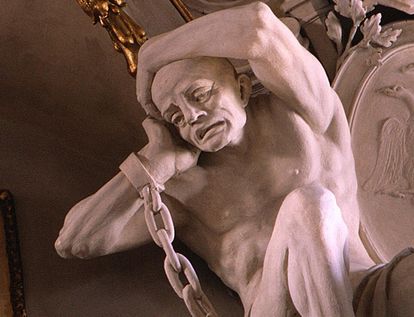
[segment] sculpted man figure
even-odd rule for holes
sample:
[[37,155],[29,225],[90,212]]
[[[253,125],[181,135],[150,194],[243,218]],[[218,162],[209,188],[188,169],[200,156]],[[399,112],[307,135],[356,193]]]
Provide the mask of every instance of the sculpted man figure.
[[[401,274],[414,273],[411,265],[405,265],[402,273],[398,263],[414,262],[409,251],[397,258],[392,266],[384,265],[367,271],[374,264],[364,248],[359,235],[359,211],[356,193],[357,184],[347,121],[339,98],[332,89],[321,65],[296,39],[287,27],[261,2],[217,12],[195,20],[167,34],[149,40],[140,51],[137,84],[138,99],[150,116],[143,123],[150,142],[136,155],[141,162],[131,174],[120,172],[96,193],[77,204],[68,214],[55,246],[61,256],[87,258],[136,247],[150,241],[137,191],[148,182],[142,171],[142,165],[157,183],[165,186],[163,197],[172,213],[179,238],[206,261],[211,269],[231,288],[239,294],[247,316],[289,316],[298,313],[303,316],[354,316],[354,311],[361,316],[380,316],[388,312],[394,316],[414,311],[409,292],[398,294],[405,306],[392,305],[392,310],[381,299],[394,300],[393,280],[402,281]],[[247,59],[254,73],[270,93],[250,99],[251,84],[248,76],[237,73],[226,58]]]

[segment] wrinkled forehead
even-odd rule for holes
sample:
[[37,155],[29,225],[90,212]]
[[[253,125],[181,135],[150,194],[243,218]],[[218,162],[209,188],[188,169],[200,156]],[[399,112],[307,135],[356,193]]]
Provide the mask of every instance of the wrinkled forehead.
[[223,58],[199,57],[200,58],[185,59],[173,62],[163,67],[156,73],[151,90],[152,98],[155,104],[160,101],[170,96],[175,93],[184,91],[193,83],[199,80],[210,80],[214,82],[220,81],[229,76],[234,77],[235,72],[233,67],[227,59]]

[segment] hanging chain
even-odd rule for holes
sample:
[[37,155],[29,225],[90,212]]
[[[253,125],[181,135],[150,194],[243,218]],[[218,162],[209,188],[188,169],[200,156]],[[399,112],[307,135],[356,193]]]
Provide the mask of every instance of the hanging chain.
[[[170,211],[162,201],[159,191],[153,186],[147,185],[141,190],[141,195],[144,200],[144,210],[146,223],[152,238],[157,245],[163,249],[166,255],[164,266],[165,272],[169,282],[176,293],[185,303],[192,317],[216,317],[218,316],[210,302],[202,289],[196,273],[190,261],[182,254],[176,253],[172,245],[175,235],[175,231],[173,222]],[[185,278],[186,282],[182,282],[181,276]]]

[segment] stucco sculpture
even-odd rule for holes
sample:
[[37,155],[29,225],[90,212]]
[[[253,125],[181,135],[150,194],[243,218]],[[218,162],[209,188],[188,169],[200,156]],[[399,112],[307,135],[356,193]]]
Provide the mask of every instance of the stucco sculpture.
[[[98,191],[74,206],[68,214],[56,244],[57,251],[63,257],[90,258],[139,246],[151,240],[141,208],[143,204],[139,194],[148,183],[156,184],[158,189],[165,187],[162,198],[171,211],[179,239],[204,259],[223,282],[239,294],[247,316],[392,316],[410,316],[414,311],[414,304],[411,299],[414,288],[414,280],[407,280],[405,276],[414,274],[414,254],[409,248],[389,264],[374,265],[359,236],[359,212],[356,194],[357,186],[349,129],[341,102],[331,87],[322,67],[266,5],[257,3],[216,12],[193,21],[171,32],[151,39],[140,50],[137,80],[138,99],[150,116],[143,123],[150,142],[121,165],[121,171]],[[248,60],[255,75],[271,93],[250,98],[251,84],[248,76],[236,73],[227,58]]]
[[[358,181],[358,200],[361,212],[361,228],[364,232],[365,246],[369,246],[378,263],[390,261],[398,252],[406,247],[414,244],[414,233],[412,229],[414,224],[412,197],[409,193],[411,173],[409,152],[411,104],[412,88],[414,84],[413,63],[414,20],[394,22],[381,28],[380,33],[391,35],[396,32],[400,33],[393,43],[388,42],[386,47],[371,42],[369,46],[357,44],[342,65],[332,86],[340,97],[349,121],[355,164],[355,169]],[[368,20],[378,19],[373,14]]]

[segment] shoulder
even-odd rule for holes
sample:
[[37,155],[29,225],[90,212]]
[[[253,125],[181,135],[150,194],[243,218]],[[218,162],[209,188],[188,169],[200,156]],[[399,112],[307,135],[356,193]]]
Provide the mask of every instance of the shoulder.
[[269,124],[278,122],[283,121],[290,121],[295,114],[294,108],[293,108],[275,94],[272,92],[267,93],[259,95],[255,97],[251,98],[246,109],[248,116],[248,120],[253,120],[258,122],[258,124]]

